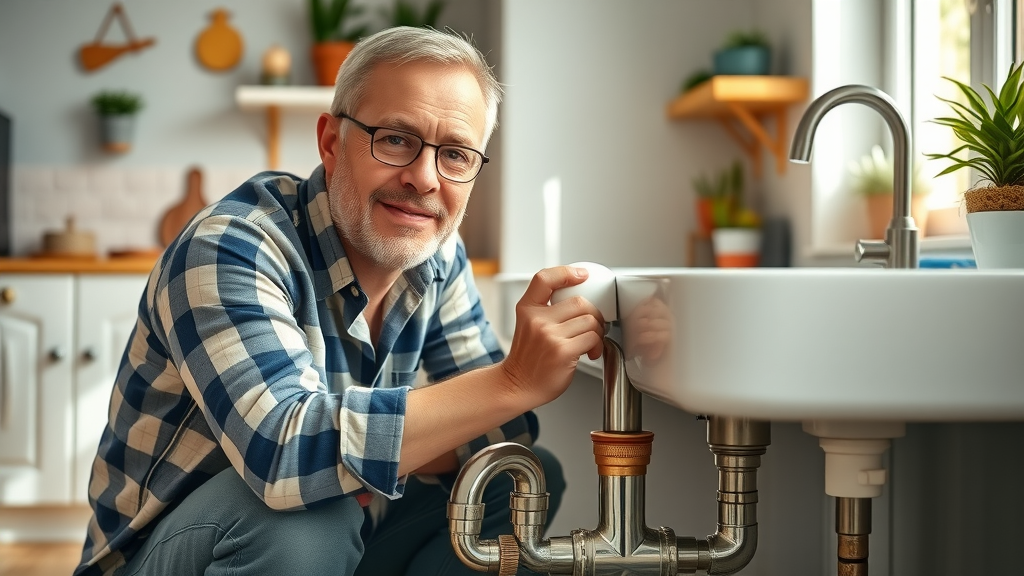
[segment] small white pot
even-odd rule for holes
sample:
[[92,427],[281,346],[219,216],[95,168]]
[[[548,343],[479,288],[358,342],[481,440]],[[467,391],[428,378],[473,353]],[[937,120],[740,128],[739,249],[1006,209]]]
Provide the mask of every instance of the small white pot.
[[1024,268],[1024,211],[995,211],[977,212],[966,214],[976,263],[979,269],[1016,268]]
[[717,228],[712,231],[712,244],[717,267],[754,267],[758,266],[761,247],[761,230],[754,228]]

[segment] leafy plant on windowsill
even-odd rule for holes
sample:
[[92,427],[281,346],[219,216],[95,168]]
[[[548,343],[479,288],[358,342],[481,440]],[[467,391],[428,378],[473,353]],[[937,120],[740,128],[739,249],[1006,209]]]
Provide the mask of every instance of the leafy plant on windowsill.
[[[871,238],[882,238],[892,216],[893,208],[894,174],[894,163],[883,151],[880,146],[874,145],[869,154],[862,157],[859,162],[850,162],[848,167],[850,192],[865,198],[865,205]],[[928,209],[924,200],[931,191],[930,180],[924,175],[921,163],[915,162],[912,186],[913,201],[910,207],[912,217],[920,230],[925,230],[928,218]]]
[[436,28],[438,19],[446,4],[443,0],[432,0],[420,11],[411,3],[404,0],[396,0],[391,10],[384,8],[380,11],[385,20],[389,23],[389,27],[399,27],[399,26]]
[[[931,153],[925,155],[932,159],[944,159],[952,162],[938,176],[973,167],[982,177],[981,183],[988,182],[988,186],[974,188],[963,193],[968,213],[990,211],[1024,210],[1024,92],[1022,88],[1022,65],[1011,65],[1007,78],[998,95],[985,84],[984,88],[989,97],[990,105],[970,86],[950,78],[945,78],[954,83],[967,99],[968,105],[940,97],[957,116],[934,118],[934,123],[950,127],[961,145],[949,153]],[[959,157],[965,152],[969,155],[966,159]]]
[[[850,177],[850,188],[852,192],[862,196],[870,196],[889,195],[893,194],[894,176],[894,169],[892,160],[886,155],[880,146],[874,145],[869,154],[862,157],[859,162],[850,162],[848,166]],[[913,196],[923,196],[929,194],[931,190],[931,185],[929,179],[925,177],[920,163],[915,163],[912,190]]]
[[96,112],[101,116],[109,116],[134,114],[143,108],[143,101],[141,96],[127,91],[101,91],[93,96],[91,101]]
[[355,5],[353,0],[328,0],[325,7],[324,0],[309,0],[309,10],[311,27],[314,39],[318,43],[335,41],[354,42],[368,33],[369,29],[365,24],[351,28],[347,28],[348,23],[353,19],[359,17],[364,11],[365,7]]

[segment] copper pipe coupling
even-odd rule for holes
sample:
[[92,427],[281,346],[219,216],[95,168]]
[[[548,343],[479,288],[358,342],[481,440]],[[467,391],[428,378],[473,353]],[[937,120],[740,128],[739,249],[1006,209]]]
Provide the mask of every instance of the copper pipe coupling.
[[648,431],[636,432],[618,432],[595,431],[590,434],[594,445],[593,449],[598,470],[598,474],[604,476],[642,476],[647,474],[647,466],[650,462],[654,434]]

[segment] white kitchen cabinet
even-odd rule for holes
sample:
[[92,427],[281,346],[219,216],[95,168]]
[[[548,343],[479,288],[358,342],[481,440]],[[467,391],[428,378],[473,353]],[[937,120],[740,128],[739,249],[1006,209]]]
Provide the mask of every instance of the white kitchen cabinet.
[[0,275],[0,506],[23,506],[85,503],[91,465],[106,419],[109,396],[128,335],[135,323],[137,309],[145,284],[146,274],[31,274],[13,273]]
[[73,442],[73,391],[71,367],[68,357],[72,344],[72,327],[74,278],[69,275],[4,275],[0,280],[0,503],[8,505],[57,504],[70,502],[71,494],[70,460]]

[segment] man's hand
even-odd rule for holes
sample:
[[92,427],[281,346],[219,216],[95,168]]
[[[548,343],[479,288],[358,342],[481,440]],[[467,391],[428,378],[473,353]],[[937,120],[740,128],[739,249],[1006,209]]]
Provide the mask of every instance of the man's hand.
[[570,383],[580,356],[587,354],[594,360],[603,352],[604,319],[598,309],[581,297],[574,297],[549,306],[552,293],[557,289],[581,284],[588,276],[587,270],[573,267],[556,267],[538,272],[517,307],[517,321],[510,352],[502,363],[466,372],[443,382],[411,391],[408,396],[398,474],[437,472],[457,467],[457,459],[446,453],[534,408],[557,398]]
[[599,310],[589,302],[577,296],[549,306],[549,300],[555,290],[580,284],[588,278],[588,270],[581,268],[562,266],[542,270],[534,276],[526,292],[516,307],[516,323],[510,352],[501,365],[517,392],[536,398],[531,404],[540,405],[555,399],[565,390],[571,381],[579,359],[584,354],[595,360],[602,354],[605,321]]

